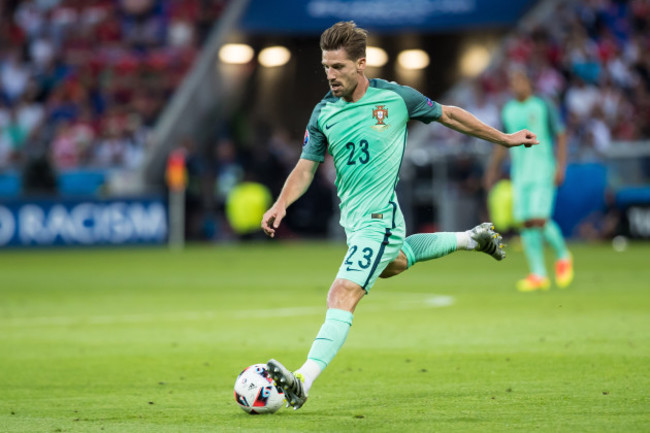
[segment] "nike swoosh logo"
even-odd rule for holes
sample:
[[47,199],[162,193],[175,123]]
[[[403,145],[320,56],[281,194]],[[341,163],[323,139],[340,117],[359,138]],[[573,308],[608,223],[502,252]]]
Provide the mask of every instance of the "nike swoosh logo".
[[328,125],[326,123],[325,128],[327,130],[328,130],[339,122],[338,122]]
[[361,271],[360,269],[356,269],[348,267],[347,267],[346,271]]

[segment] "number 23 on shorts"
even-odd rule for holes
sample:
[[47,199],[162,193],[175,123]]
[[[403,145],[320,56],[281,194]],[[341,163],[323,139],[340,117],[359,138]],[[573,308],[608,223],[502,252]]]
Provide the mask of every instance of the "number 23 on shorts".
[[[345,260],[344,264],[347,266],[346,271],[352,271],[356,270],[367,269],[371,265],[373,254],[373,249],[369,247],[363,248],[357,255],[358,247],[354,245],[350,247],[349,253]],[[362,269],[355,269],[356,265],[357,266]]]

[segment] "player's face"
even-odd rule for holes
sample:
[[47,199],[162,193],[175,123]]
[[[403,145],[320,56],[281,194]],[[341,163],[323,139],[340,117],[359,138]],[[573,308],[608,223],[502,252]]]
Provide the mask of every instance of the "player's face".
[[352,100],[352,96],[357,86],[359,77],[359,73],[363,71],[365,64],[365,59],[350,60],[344,47],[337,50],[322,51],[322,64],[324,68],[330,88],[334,96],[343,98],[347,100]]
[[522,100],[526,99],[532,92],[530,80],[523,74],[518,72],[511,75],[510,82],[511,88],[516,98]]

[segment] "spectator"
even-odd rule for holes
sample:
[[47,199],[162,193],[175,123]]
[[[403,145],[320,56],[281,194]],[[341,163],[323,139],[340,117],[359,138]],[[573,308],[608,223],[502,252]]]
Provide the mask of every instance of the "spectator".
[[22,148],[24,147],[28,137],[29,131],[25,126],[20,123],[19,119],[18,108],[14,107],[9,110],[9,118],[7,124],[2,129],[0,140],[6,143],[2,146],[6,149],[7,161],[10,163],[16,163],[20,161]]
[[22,127],[24,127],[29,136],[31,134],[40,127],[45,118],[45,111],[43,105],[36,100],[38,94],[38,90],[33,80],[28,85],[27,90],[22,96],[17,106],[17,111],[18,121]]
[[592,113],[595,106],[600,103],[601,97],[599,91],[595,86],[588,84],[580,77],[576,77],[572,80],[571,84],[566,93],[566,104],[569,115],[575,115],[579,121],[585,121]]
[[559,99],[560,96],[566,85],[566,81],[562,74],[547,61],[541,61],[539,65],[534,68],[539,71],[536,77],[535,85],[541,95],[549,97],[555,100]]
[[582,147],[581,158],[584,161],[598,161],[604,158],[611,144],[611,135],[610,130],[605,121],[603,109],[598,105],[594,110],[590,119],[586,122],[585,131],[585,139]]
[[18,100],[26,88],[29,80],[30,73],[26,64],[22,61],[19,49],[13,48],[8,50],[3,59],[0,59],[0,86],[4,91],[4,96],[11,102]]
[[110,121],[105,124],[102,130],[101,136],[95,148],[92,160],[93,166],[106,169],[119,167],[127,162],[126,158],[129,147],[134,146],[119,117],[113,117]]
[[628,111],[626,107],[627,103],[621,89],[615,85],[611,80],[606,80],[600,88],[600,106],[603,111],[604,118],[607,124],[614,125],[619,112],[623,110]]
[[51,155],[54,167],[58,170],[63,170],[75,168],[79,165],[81,157],[79,150],[76,146],[71,125],[72,121],[63,119],[57,125],[55,135],[51,147]]

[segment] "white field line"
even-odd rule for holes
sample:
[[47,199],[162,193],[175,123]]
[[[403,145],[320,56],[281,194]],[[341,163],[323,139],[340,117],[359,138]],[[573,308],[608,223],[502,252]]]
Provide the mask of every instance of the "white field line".
[[[69,316],[35,317],[0,318],[0,327],[58,326],[88,325],[132,324],[162,321],[198,321],[213,320],[219,318],[247,319],[270,318],[279,318],[318,315],[324,315],[326,310],[325,305],[316,307],[296,307],[238,310],[232,310],[223,312],[198,311],[163,313],[129,314],[121,315]],[[454,304],[455,300],[452,296],[442,295],[398,293],[394,294],[384,294],[366,302],[361,304],[360,311],[410,310],[411,309],[448,307]]]

